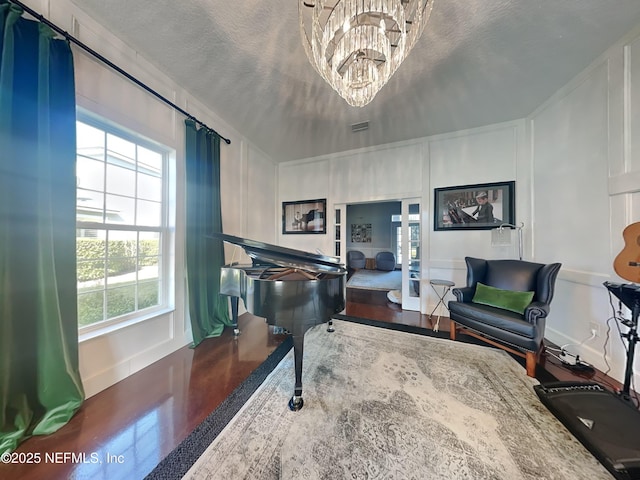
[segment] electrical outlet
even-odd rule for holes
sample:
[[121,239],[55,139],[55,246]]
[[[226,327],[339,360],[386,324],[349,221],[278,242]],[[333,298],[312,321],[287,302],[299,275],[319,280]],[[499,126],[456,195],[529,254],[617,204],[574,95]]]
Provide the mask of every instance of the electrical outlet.
[[590,322],[590,331],[593,335],[594,333],[596,337],[599,337],[600,335],[600,326],[598,323],[594,322]]

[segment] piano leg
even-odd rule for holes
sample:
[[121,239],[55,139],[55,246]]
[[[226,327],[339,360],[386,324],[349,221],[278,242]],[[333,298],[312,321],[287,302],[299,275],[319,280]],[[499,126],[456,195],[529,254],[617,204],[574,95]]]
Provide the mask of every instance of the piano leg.
[[328,332],[332,333],[335,332],[335,328],[334,328],[332,319],[331,317],[328,321],[327,333]]
[[[291,411],[298,411],[303,407],[302,388],[302,383],[301,379],[302,375],[303,353],[304,331],[300,332],[297,332],[292,335],[294,346],[295,379],[295,384],[294,395],[290,400],[288,404]],[[293,328],[296,330],[302,330],[299,328]]]
[[231,307],[232,319],[234,331],[234,337],[238,337],[240,333],[238,326],[238,319],[239,301],[239,297],[232,296],[230,297]]

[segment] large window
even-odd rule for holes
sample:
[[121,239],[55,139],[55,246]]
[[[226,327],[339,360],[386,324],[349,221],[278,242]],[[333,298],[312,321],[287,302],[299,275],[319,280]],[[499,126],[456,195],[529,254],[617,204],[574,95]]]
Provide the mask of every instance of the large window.
[[77,267],[79,328],[111,320],[123,320],[133,318],[142,311],[150,311],[166,306],[166,281],[164,244],[167,232],[166,193],[167,150],[116,128],[80,116],[77,126]]

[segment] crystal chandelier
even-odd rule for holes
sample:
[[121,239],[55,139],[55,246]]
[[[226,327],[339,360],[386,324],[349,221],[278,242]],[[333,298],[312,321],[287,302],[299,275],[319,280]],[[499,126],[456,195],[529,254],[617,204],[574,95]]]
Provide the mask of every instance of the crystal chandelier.
[[302,40],[308,58],[317,71],[350,105],[362,107],[370,103],[378,92],[387,82],[409,53],[420,36],[431,14],[434,0],[299,0],[299,17]]

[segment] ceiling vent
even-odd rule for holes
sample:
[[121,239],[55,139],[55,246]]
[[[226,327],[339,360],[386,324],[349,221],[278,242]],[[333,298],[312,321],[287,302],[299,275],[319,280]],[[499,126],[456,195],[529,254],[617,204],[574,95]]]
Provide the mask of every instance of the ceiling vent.
[[370,122],[366,121],[364,122],[356,123],[351,125],[352,134],[353,133],[364,131],[369,129],[369,123]]

